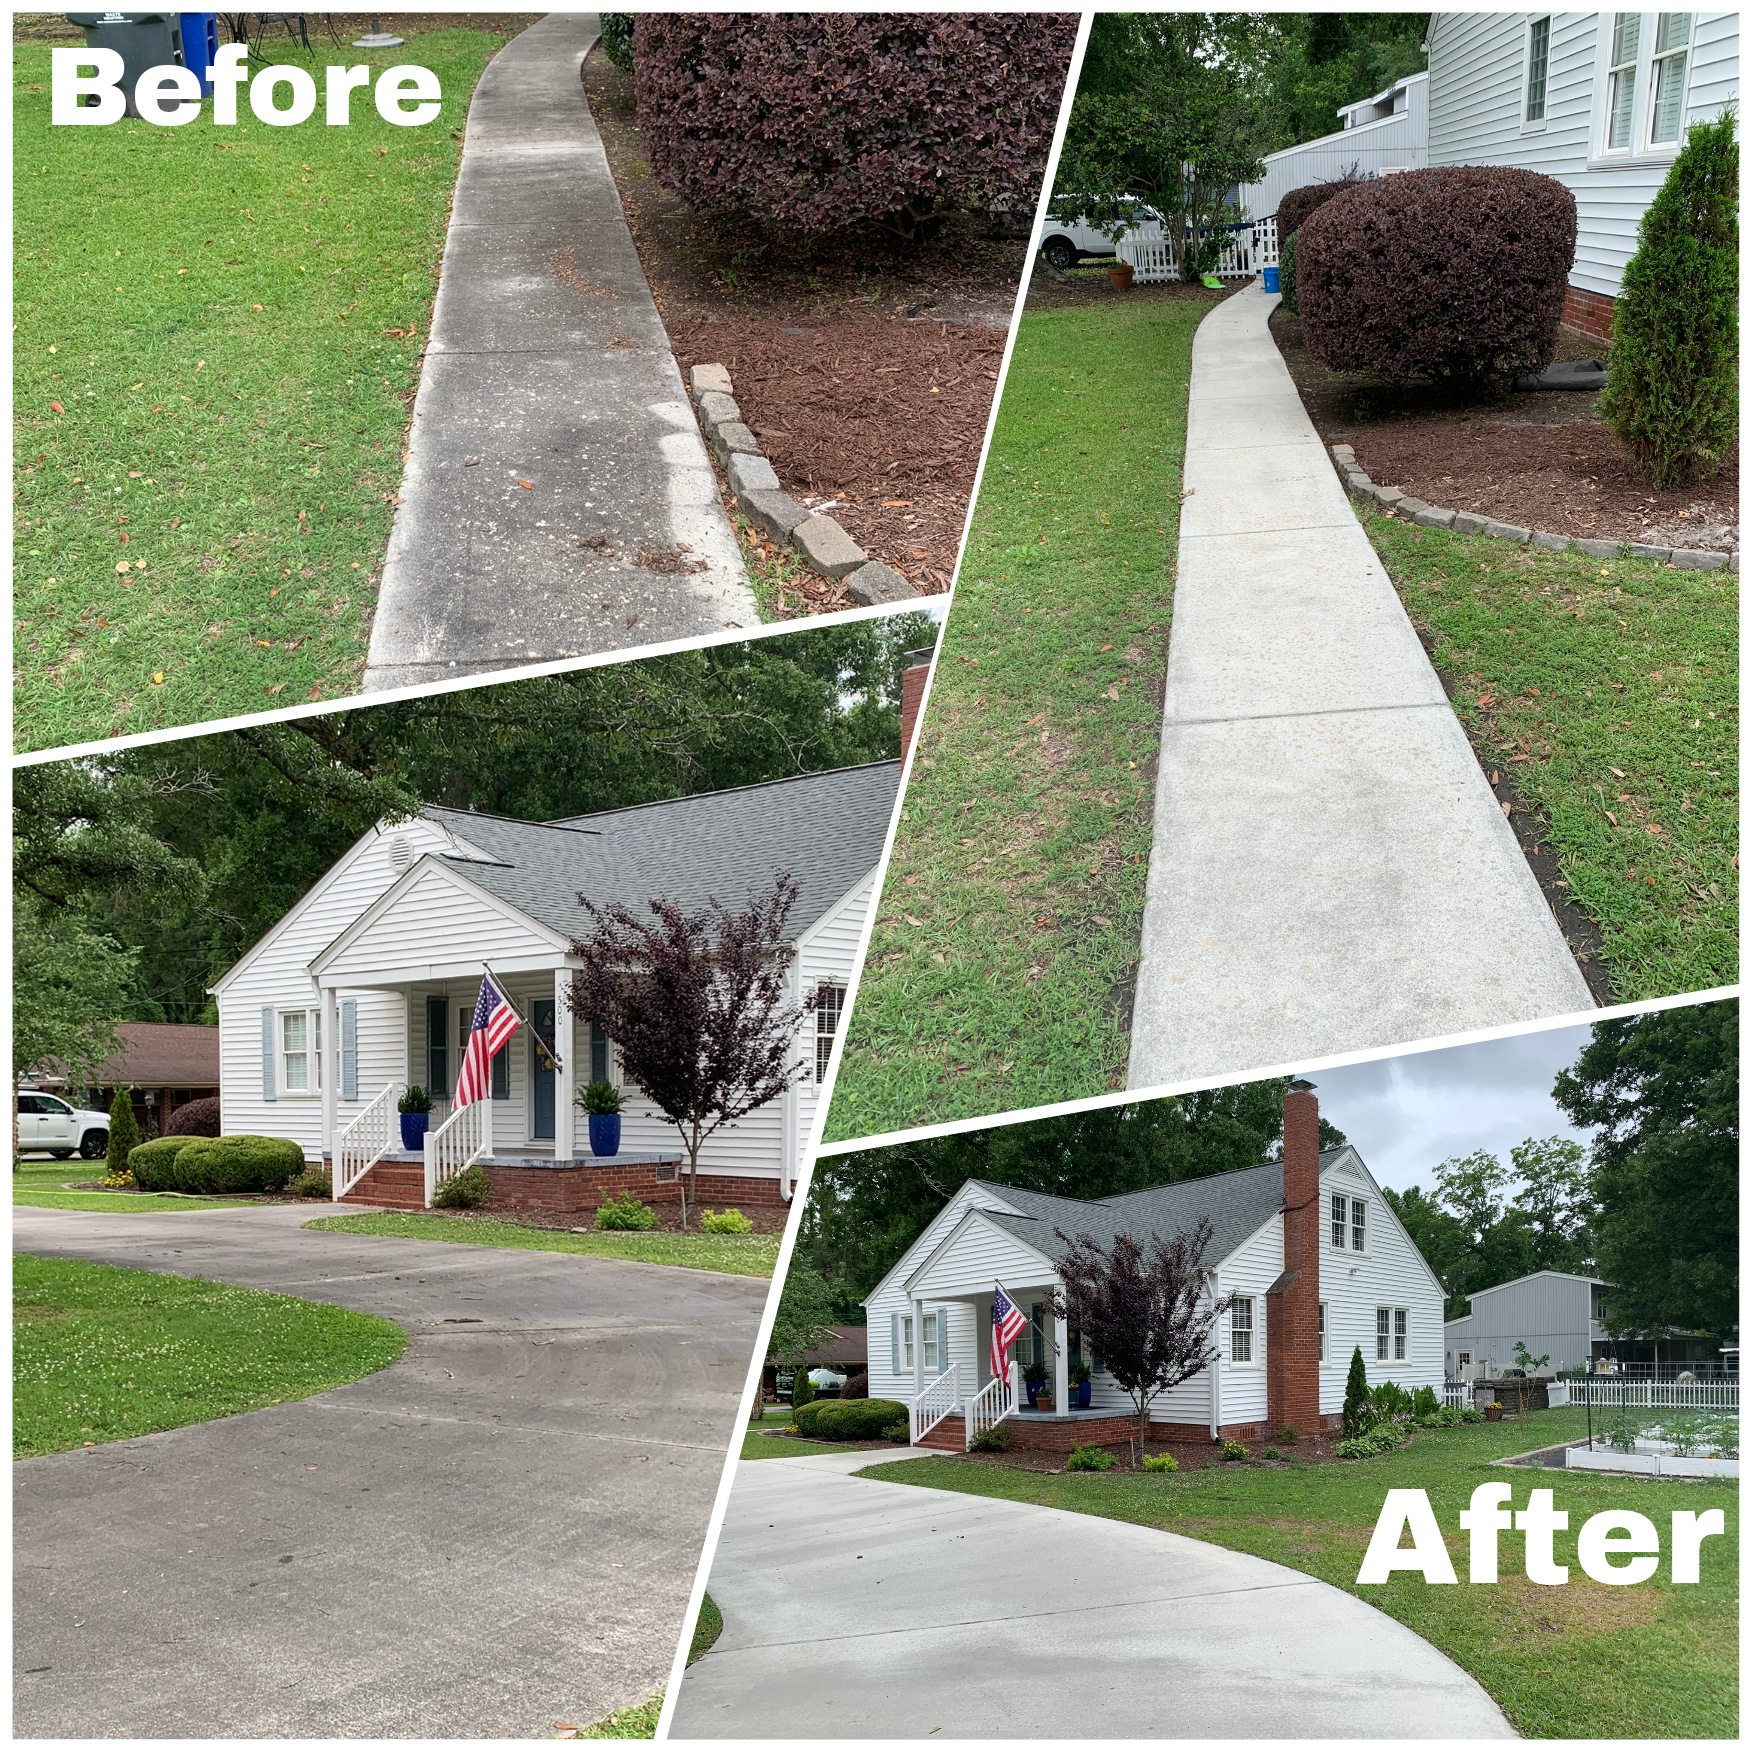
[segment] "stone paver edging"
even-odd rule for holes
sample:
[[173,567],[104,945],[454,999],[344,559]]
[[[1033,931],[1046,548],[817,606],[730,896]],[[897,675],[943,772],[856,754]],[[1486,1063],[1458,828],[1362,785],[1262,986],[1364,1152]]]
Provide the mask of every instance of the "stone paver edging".
[[1627,541],[1573,537],[1509,524],[1478,514],[1433,506],[1395,486],[1378,486],[1358,464],[1353,446],[1340,443],[1329,446],[1332,458],[1350,494],[1423,526],[1449,528],[1459,533],[1483,535],[1552,551],[1574,548],[1597,558],[1639,557],[1682,569],[1739,571],[1738,553],[1665,547]]
[[898,571],[868,556],[836,520],[803,507],[782,490],[776,474],[735,401],[729,370],[719,362],[693,366],[689,384],[707,440],[734,498],[750,521],[777,542],[788,544],[820,576],[843,583],[848,599],[862,606],[914,599],[920,592]]

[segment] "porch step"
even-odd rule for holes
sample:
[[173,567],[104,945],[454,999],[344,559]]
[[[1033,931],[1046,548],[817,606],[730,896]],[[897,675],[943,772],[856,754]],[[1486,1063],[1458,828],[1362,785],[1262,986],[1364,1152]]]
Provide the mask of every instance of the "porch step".
[[922,1447],[960,1453],[965,1452],[966,1446],[965,1421],[960,1415],[949,1415],[944,1418],[922,1437],[918,1445]]
[[424,1206],[424,1164],[380,1160],[345,1194],[340,1202],[386,1208],[421,1210]]

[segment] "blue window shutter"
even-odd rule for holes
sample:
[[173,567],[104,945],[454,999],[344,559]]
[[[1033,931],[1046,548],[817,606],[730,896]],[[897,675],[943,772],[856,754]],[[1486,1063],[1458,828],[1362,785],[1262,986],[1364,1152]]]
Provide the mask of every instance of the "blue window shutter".
[[491,1098],[497,1101],[508,1101],[510,1097],[510,1045],[506,1044],[496,1053],[491,1062]]
[[272,1006],[261,1006],[262,1075],[262,1099],[272,1102],[276,1100],[275,1052],[275,1013]]
[[590,1081],[608,1081],[610,1074],[609,1039],[593,1021],[589,1026],[590,1068]]
[[357,1000],[345,999],[339,1004],[340,1043],[340,1099],[351,1102],[358,1098],[358,1089]]
[[891,1357],[892,1371],[895,1377],[899,1377],[902,1369],[901,1358],[900,1325],[900,1314],[896,1312],[891,1314]]
[[938,1362],[939,1372],[946,1371],[949,1367],[952,1360],[949,1353],[950,1309],[945,1306],[938,1309]]

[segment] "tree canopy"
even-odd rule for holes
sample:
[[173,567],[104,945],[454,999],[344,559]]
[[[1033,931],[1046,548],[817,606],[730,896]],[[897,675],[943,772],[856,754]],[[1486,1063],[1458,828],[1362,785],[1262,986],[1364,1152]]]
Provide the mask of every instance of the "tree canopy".
[[81,989],[58,1008],[46,986],[43,1022],[62,1026],[108,998],[105,1020],[198,1021],[209,1015],[208,987],[377,820],[407,818],[429,803],[541,821],[891,757],[899,752],[899,686],[907,649],[934,644],[935,624],[915,613],[610,666],[336,711],[76,760],[24,766],[14,774],[15,896],[20,924],[14,974],[63,962]]

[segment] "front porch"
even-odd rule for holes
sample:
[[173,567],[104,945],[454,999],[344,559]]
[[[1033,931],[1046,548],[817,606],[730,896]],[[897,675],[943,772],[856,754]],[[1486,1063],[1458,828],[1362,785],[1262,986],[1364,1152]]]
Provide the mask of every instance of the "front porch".
[[[611,1157],[583,1156],[561,1160],[528,1152],[497,1152],[475,1158],[494,1185],[485,1211],[547,1216],[591,1218],[604,1202],[630,1194],[648,1205],[680,1204],[684,1163],[679,1156],[624,1152]],[[425,1153],[397,1149],[384,1152],[336,1196],[339,1202],[381,1208],[420,1210],[429,1207]],[[745,1189],[738,1196],[750,1203]]]

